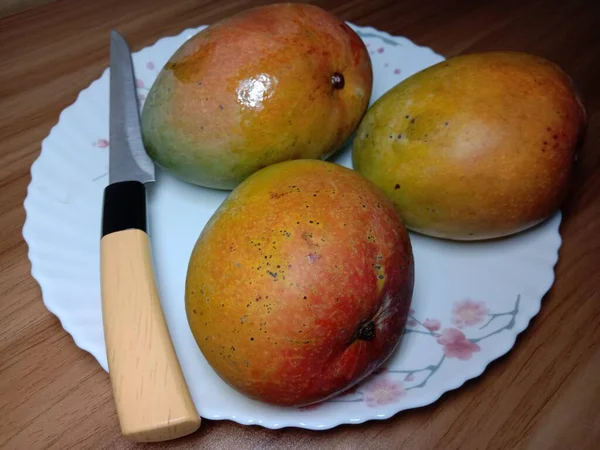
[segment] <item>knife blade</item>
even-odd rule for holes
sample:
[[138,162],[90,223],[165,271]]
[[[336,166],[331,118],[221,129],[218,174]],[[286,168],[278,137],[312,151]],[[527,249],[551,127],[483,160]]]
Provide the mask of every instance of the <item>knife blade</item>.
[[155,168],[143,145],[133,65],[127,41],[114,29],[110,37],[110,121],[109,183],[104,192],[102,235],[100,245],[102,314],[108,363],[113,395],[122,434],[131,441],[154,442],[177,438],[196,431],[200,425],[200,418],[196,410],[174,349],[161,306],[152,263],[151,244],[147,231],[146,184],[155,180]]
[[110,57],[110,120],[109,177],[109,183],[135,180],[143,183],[155,181],[155,169],[152,161],[147,154],[143,145],[140,124],[140,120],[134,72],[129,47],[124,38],[117,32],[113,30],[111,34]]

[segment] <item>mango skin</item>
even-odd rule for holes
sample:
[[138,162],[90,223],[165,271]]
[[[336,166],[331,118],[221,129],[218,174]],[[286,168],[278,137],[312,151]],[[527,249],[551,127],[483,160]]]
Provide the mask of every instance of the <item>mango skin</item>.
[[[191,38],[179,48],[161,71],[146,100],[142,115],[142,133],[147,152],[155,162],[183,180],[211,188],[232,189],[248,176],[263,167],[281,161],[304,158],[319,159],[328,157],[337,151],[355,130],[368,107],[372,86],[372,70],[370,58],[363,42],[351,28],[331,14],[315,6],[299,4],[277,4],[250,9],[214,24]],[[337,73],[344,76],[343,88],[333,86],[332,77]]]
[[[332,163],[315,160],[297,160],[276,164],[255,173],[234,190],[205,226],[192,252],[187,275],[185,304],[188,320],[195,339],[208,362],[227,383],[249,397],[275,405],[298,406],[314,403],[337,394],[361,380],[382,364],[395,349],[402,335],[412,296],[414,281],[414,261],[409,237],[396,210],[382,192],[356,172]],[[364,334],[371,325],[373,335]]]
[[454,57],[422,71],[398,84],[375,102],[359,127],[353,150],[353,167],[383,189],[397,207],[409,229],[431,236],[457,240],[476,240],[502,237],[527,229],[541,222],[558,209],[567,192],[577,145],[585,128],[586,114],[569,78],[557,65],[539,57],[515,52],[489,52]]

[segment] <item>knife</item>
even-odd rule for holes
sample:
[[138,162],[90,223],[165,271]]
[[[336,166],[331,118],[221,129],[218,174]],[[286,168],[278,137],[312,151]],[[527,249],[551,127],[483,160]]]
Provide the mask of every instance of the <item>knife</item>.
[[111,31],[110,44],[110,118],[109,183],[104,192],[102,237],[100,241],[102,313],[110,378],[122,435],[132,441],[153,442],[177,438],[196,431],[200,425],[200,419],[190,395],[175,352],[162,310],[154,276],[150,242],[147,231],[146,194],[145,183],[155,181],[155,167],[143,147],[133,67],[130,50],[124,38],[117,31]]

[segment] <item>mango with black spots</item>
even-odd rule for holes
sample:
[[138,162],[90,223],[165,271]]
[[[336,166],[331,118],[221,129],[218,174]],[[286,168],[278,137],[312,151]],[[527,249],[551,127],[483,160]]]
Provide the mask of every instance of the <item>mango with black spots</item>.
[[339,150],[355,130],[367,109],[371,95],[373,75],[370,57],[362,40],[352,28],[329,12],[313,5],[284,3],[252,8],[215,23],[190,38],[173,55],[161,70],[146,99],[141,118],[144,144],[150,157],[159,165],[181,179],[191,183],[217,189],[232,189],[252,173],[271,164],[292,159],[326,159]]
[[358,130],[353,149],[353,167],[381,188],[394,203],[409,229],[431,236],[456,240],[478,240],[507,236],[531,228],[556,212],[567,194],[577,148],[582,139],[586,121],[585,110],[570,78],[558,65],[540,57],[518,52],[486,52],[457,56],[428,68],[402,81],[378,99],[366,114]]
[[210,365],[227,383],[247,396],[271,404],[301,407],[336,395],[368,376],[392,354],[402,336],[412,297],[414,282],[414,263],[410,239],[399,215],[390,201],[377,187],[356,172],[336,164],[317,160],[295,160],[272,165],[255,173],[234,189],[202,230],[191,255],[186,279],[185,302],[187,317],[196,342]]

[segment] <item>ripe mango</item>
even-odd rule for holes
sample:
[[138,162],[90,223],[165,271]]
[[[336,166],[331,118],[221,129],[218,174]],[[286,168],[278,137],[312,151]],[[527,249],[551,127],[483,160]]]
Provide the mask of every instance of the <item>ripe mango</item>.
[[384,190],[397,207],[409,229],[432,236],[460,240],[495,238],[516,233],[538,224],[558,209],[567,191],[576,149],[585,127],[586,117],[584,108],[568,76],[555,64],[537,56],[514,52],[488,52],[454,57],[417,73],[389,90],[368,111],[357,132],[353,150],[353,167]]
[[260,168],[285,160],[305,158],[316,159],[326,158],[335,153],[355,130],[368,107],[372,86],[372,69],[369,55],[363,42],[351,28],[333,15],[315,6],[300,4],[275,4],[247,10],[216,23],[196,34],[179,48],[161,71],[146,100],[142,115],[142,129],[144,142],[149,155],[158,164],[182,179],[192,183],[218,189],[231,189]]
[[253,174],[235,189],[213,215],[201,233],[190,258],[186,282],[185,301],[188,321],[197,343],[208,362],[226,382],[249,397],[276,405],[301,406],[334,396],[361,380],[383,363],[396,347],[402,335],[412,296],[414,281],[414,262],[409,236],[395,208],[382,192],[357,172],[329,162],[314,160],[295,160],[272,165]]

